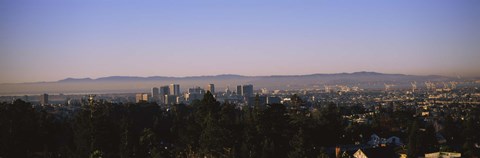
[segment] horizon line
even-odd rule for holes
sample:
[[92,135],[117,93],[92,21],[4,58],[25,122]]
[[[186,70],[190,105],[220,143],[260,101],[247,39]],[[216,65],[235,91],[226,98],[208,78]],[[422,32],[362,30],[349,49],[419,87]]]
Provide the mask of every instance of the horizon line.
[[[178,76],[163,76],[159,75],[147,76],[123,75],[115,75],[99,77],[95,78],[89,77],[80,77],[76,78],[72,77],[67,77],[62,79],[50,81],[40,81],[22,82],[18,82],[12,83],[14,82],[6,83],[0,83],[1,84],[21,84],[42,83],[52,83],[59,82],[70,79],[74,80],[87,79],[94,80],[111,77],[129,77],[148,78],[155,77],[176,78],[183,78],[204,77],[209,77],[226,76],[230,75],[234,76],[249,77],[276,77],[297,76],[319,75],[326,75],[345,74],[366,73],[371,73],[389,75],[400,75],[421,76],[432,76],[453,77],[459,77],[457,76],[459,75],[455,76],[432,74],[424,75],[426,74],[420,75],[409,74],[399,73],[389,73],[373,71],[355,71],[351,72],[347,72],[325,73],[320,73],[298,74],[285,74],[281,75],[277,74],[272,75],[251,75],[231,74],[227,74],[205,75],[200,75]],[[472,76],[475,77],[479,77],[477,76]]]

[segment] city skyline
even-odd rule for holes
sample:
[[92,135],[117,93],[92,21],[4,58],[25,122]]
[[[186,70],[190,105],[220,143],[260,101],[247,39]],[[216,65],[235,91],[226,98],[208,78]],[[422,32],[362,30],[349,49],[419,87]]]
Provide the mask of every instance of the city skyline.
[[0,83],[13,83],[55,81],[67,78],[96,78],[110,76],[194,76],[228,74],[236,74],[250,76],[275,75],[293,75],[371,71],[384,73],[417,75],[480,76],[480,45],[480,2],[472,0],[458,1],[439,1],[435,0],[419,1],[382,1],[372,0],[359,2],[347,1],[306,1],[302,3],[290,1],[247,1],[237,2],[215,1],[95,1],[41,1],[25,0],[19,1],[7,0],[0,2],[0,75]]
[[315,157],[328,158],[351,157],[359,158],[374,157],[393,158],[480,157],[480,50],[480,0],[241,0],[235,1],[219,0],[0,0],[0,157],[79,157],[102,158],[133,157],[171,158],[178,157],[223,157],[242,158],[263,157],[294,158]]

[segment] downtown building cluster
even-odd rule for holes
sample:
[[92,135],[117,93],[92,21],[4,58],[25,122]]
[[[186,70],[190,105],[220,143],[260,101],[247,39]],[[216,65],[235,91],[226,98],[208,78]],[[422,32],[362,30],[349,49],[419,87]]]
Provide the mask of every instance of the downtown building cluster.
[[255,91],[253,85],[249,84],[241,85],[237,85],[235,89],[231,90],[228,86],[225,90],[220,92],[215,90],[215,84],[208,84],[203,88],[196,86],[186,89],[186,91],[182,92],[179,84],[172,84],[164,86],[151,88],[151,93],[137,93],[135,96],[135,103],[144,102],[153,102],[162,105],[186,104],[190,104],[196,100],[202,100],[205,94],[209,91],[219,102],[226,102],[244,105],[252,105],[256,102],[266,104],[281,103],[281,98],[274,96],[268,96],[263,93],[259,94],[254,92],[262,92],[265,90]]

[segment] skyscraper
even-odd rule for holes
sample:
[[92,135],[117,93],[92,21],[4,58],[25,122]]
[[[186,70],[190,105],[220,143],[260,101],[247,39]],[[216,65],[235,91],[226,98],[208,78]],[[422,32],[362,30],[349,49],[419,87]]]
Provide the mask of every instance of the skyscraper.
[[209,91],[213,94],[215,93],[215,88],[214,84],[208,84],[206,90]]
[[170,94],[170,90],[169,86],[164,86],[160,87],[159,93],[161,94],[159,95],[163,95],[162,96]]
[[175,104],[177,100],[177,96],[173,95],[165,95],[164,98],[165,98],[164,100],[164,104],[171,105]]
[[198,100],[196,99],[200,100],[203,99],[204,93],[205,95],[205,90],[199,87],[195,87],[193,88],[189,88],[187,92],[184,97],[184,101],[188,101],[186,102],[191,103],[194,101],[192,100]]
[[47,105],[49,101],[48,100],[48,94],[45,93],[45,94],[40,95],[40,104],[43,105]]
[[251,85],[243,85],[242,88],[242,96],[244,96],[248,97],[253,96],[254,92],[253,94],[253,85],[249,84]]
[[242,95],[242,86],[241,85],[237,85],[236,94],[238,95]]
[[225,92],[227,95],[231,95],[232,92],[230,90],[228,85],[226,89],[225,88]]
[[169,90],[170,88],[170,94],[173,95],[178,95],[176,96],[180,95],[180,85],[176,84],[170,84]]
[[152,101],[154,102],[158,102],[160,101],[159,97],[160,98],[159,92],[159,88],[155,87],[153,87],[151,93]]
[[170,90],[169,86],[161,86],[159,92],[160,90],[159,94],[160,92],[160,98],[162,103],[165,103],[165,97],[166,95],[170,95]]
[[193,87],[195,88],[190,88],[188,89],[188,93],[202,94],[202,96],[205,92],[205,90],[199,87]]

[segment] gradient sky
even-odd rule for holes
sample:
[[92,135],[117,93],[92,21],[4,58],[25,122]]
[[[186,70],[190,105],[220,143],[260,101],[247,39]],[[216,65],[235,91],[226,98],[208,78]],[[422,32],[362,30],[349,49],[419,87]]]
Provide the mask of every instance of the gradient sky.
[[462,75],[480,75],[480,0],[288,0],[0,0],[0,83],[9,83],[43,81],[54,81],[70,77],[89,77],[93,78],[116,75],[143,76],[184,76],[230,74],[253,75],[277,75],[373,71],[388,73]]

